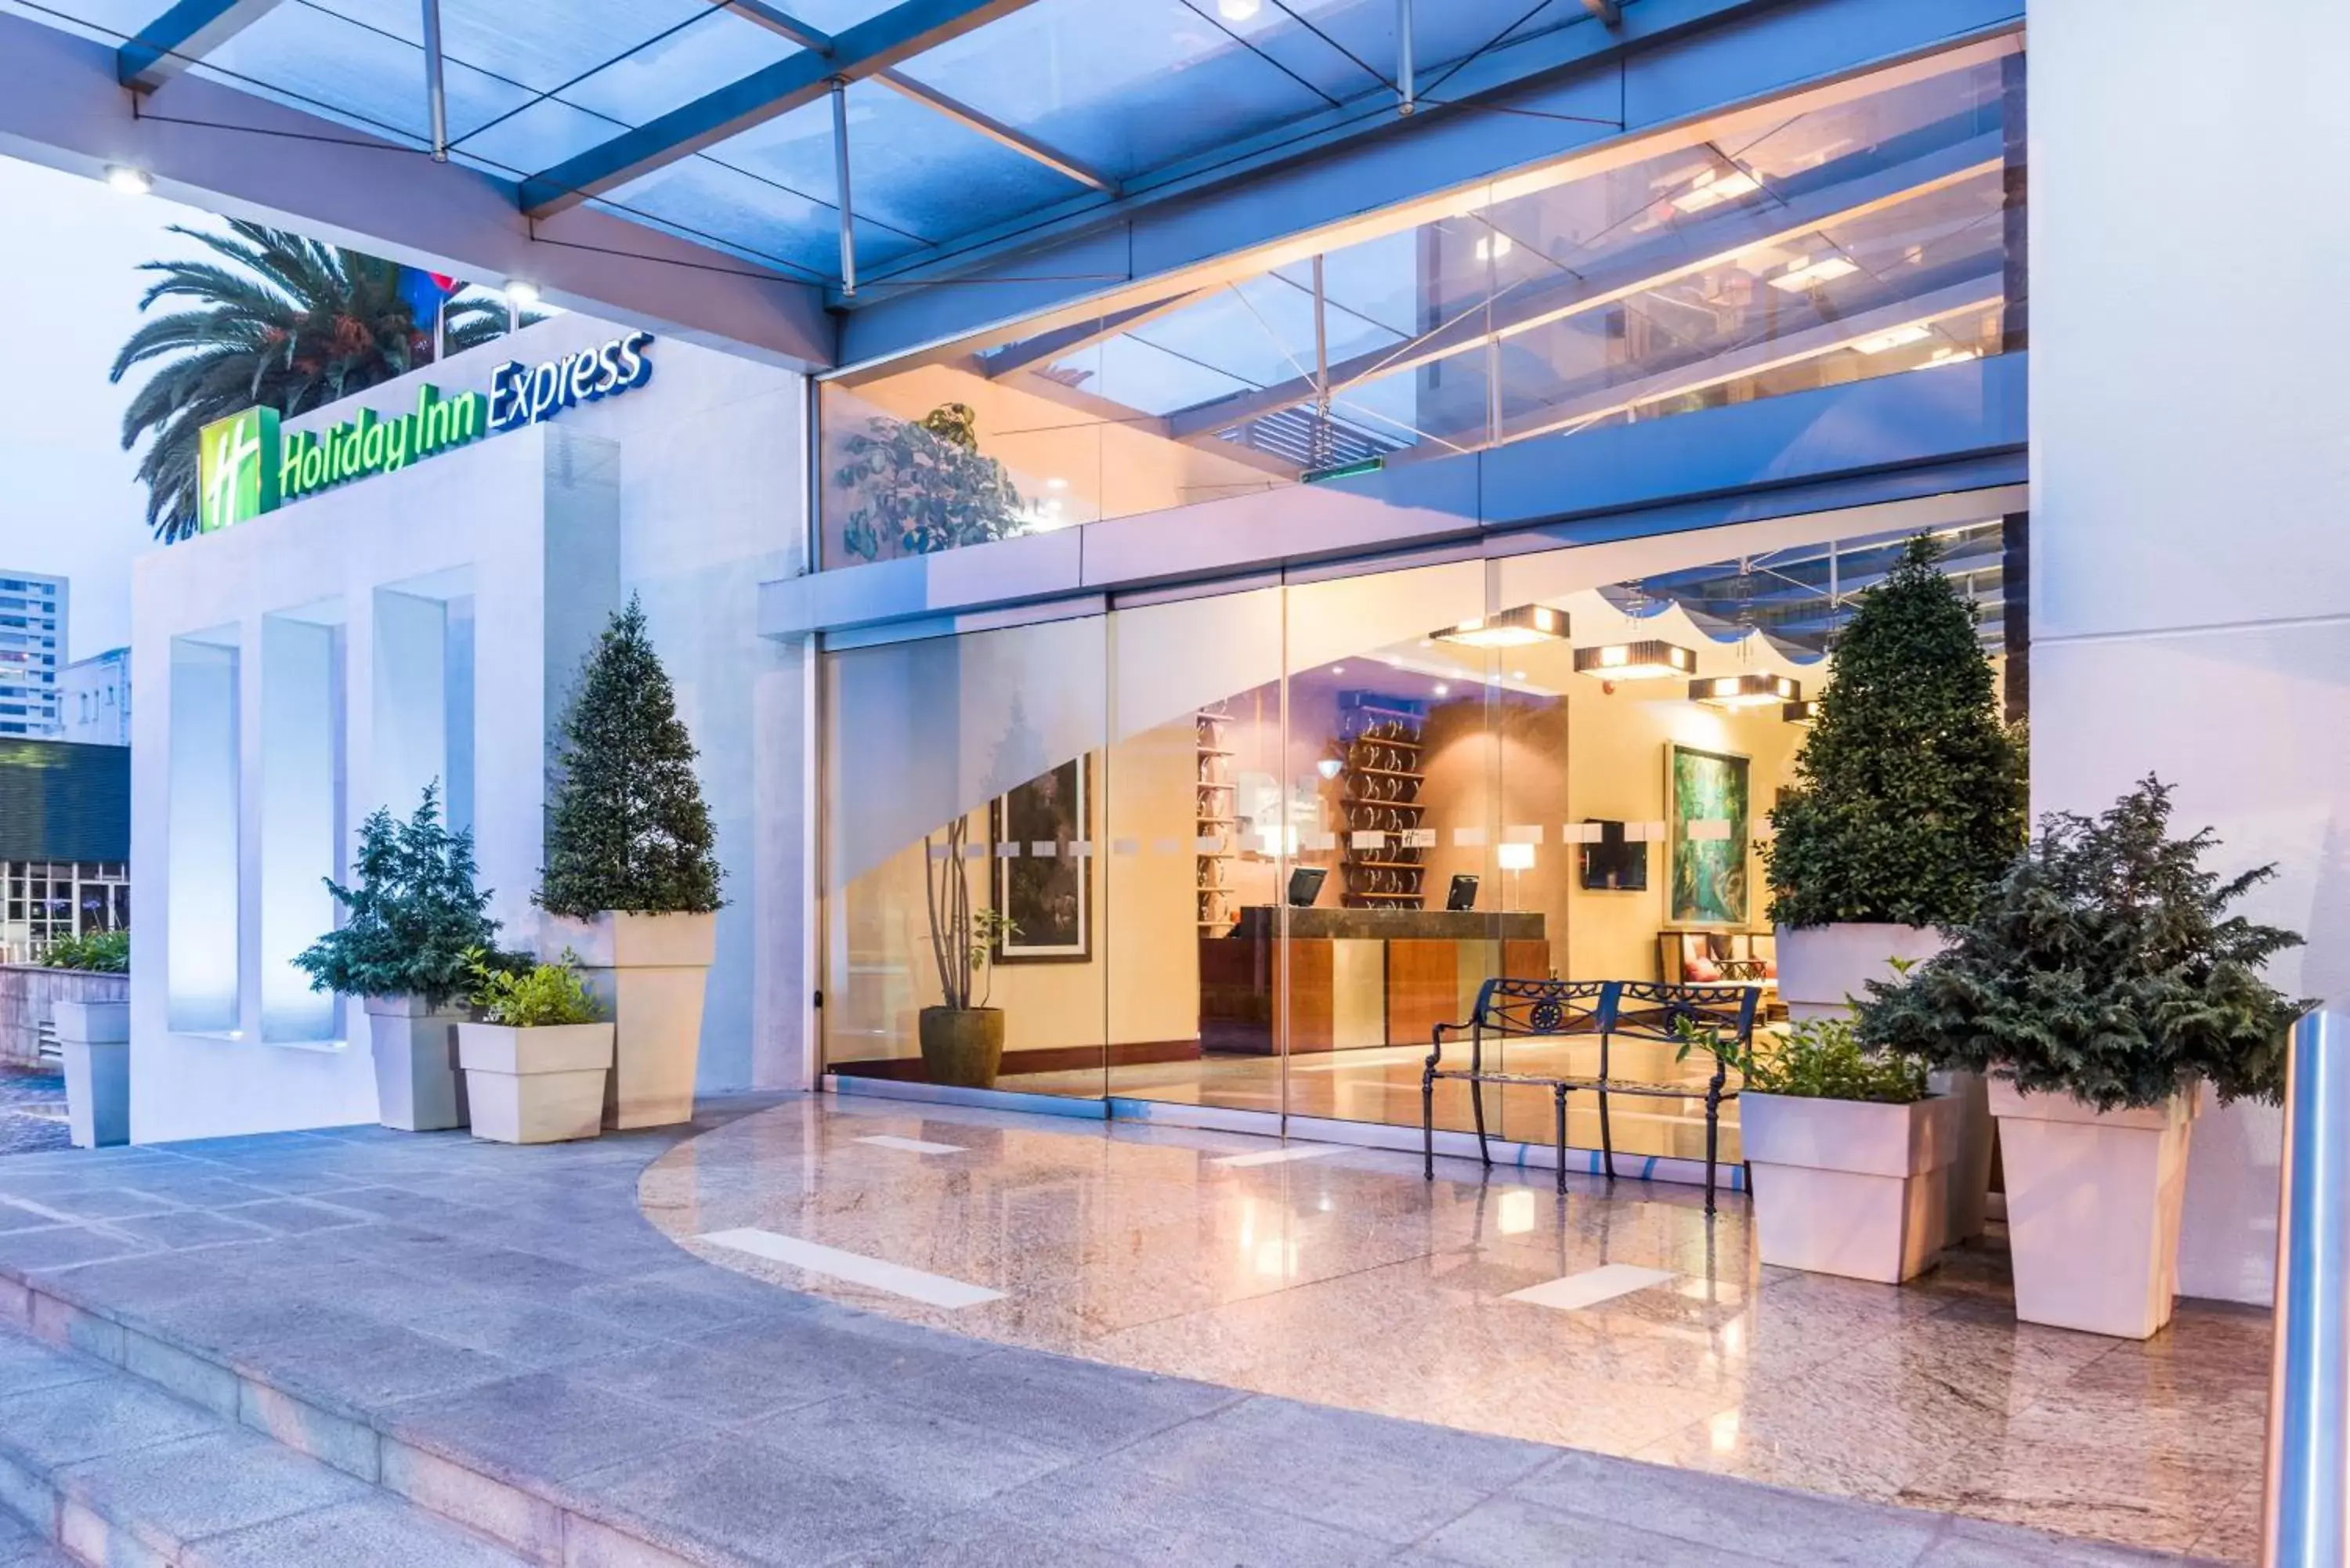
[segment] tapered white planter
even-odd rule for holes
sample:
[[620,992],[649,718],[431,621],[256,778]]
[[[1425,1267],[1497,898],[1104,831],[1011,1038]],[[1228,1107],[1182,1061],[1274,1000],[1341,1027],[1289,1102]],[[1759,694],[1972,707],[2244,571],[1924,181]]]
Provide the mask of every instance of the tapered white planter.
[[606,1098],[605,1127],[625,1128],[673,1125],[691,1118],[707,971],[715,956],[716,914],[640,914],[607,912],[584,922],[549,916],[541,929],[542,958],[557,962],[567,947],[577,956],[583,982],[612,1015],[616,1033],[614,1067]]
[[1922,960],[1935,956],[1949,944],[1939,929],[1880,923],[1839,923],[1816,927],[1775,927],[1774,949],[1779,996],[1794,1020],[1842,1015],[1848,1011],[1848,998],[1864,998],[1870,980],[1891,981],[1898,976],[1892,960]]
[[2018,1314],[2024,1321],[2133,1339],[2147,1339],[2169,1321],[2177,1291],[2179,1230],[2190,1137],[2199,1097],[2189,1092],[2151,1109],[2099,1112],[2065,1095],[2020,1095],[2012,1083],[1994,1078],[1988,1086],[1991,1108],[1999,1124]]
[[1906,1106],[1750,1094],[1739,1097],[1742,1144],[1751,1171],[1758,1251],[1762,1263],[1890,1283],[1909,1279],[1929,1266],[1945,1242],[1948,1210],[1946,1172],[1957,1151],[1957,1102],[1939,1095]]
[[608,1023],[522,1028],[468,1022],[458,1025],[460,1059],[466,1077],[472,1129],[476,1137],[509,1143],[538,1143],[596,1137],[601,1130],[607,1084],[614,1057],[614,1026]]
[[411,1131],[446,1130],[467,1125],[463,1085],[457,1067],[455,1029],[466,1015],[462,1010],[431,1007],[421,996],[365,999],[379,1098],[379,1121],[386,1127]]
[[1986,1081],[1981,1074],[1939,1070],[1929,1076],[1934,1093],[1949,1096],[1955,1103],[1956,1152],[1947,1170],[1948,1210],[1947,1244],[1955,1245],[1981,1235],[1986,1228],[1990,1176],[1993,1158],[1994,1123],[1990,1112]]
[[52,1019],[62,1053],[67,1089],[71,1142],[80,1148],[129,1143],[129,1002],[58,1002],[52,1004]]

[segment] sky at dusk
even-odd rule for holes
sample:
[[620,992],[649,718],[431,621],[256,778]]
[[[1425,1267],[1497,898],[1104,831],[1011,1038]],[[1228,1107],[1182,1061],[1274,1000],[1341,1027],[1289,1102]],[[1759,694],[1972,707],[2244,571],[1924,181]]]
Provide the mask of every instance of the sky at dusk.
[[145,373],[136,369],[119,386],[106,378],[114,355],[141,319],[137,305],[150,276],[135,270],[142,261],[190,254],[193,242],[164,232],[172,223],[210,225],[208,215],[157,199],[120,195],[99,182],[0,156],[0,208],[11,220],[0,235],[0,320],[5,323],[6,366],[0,381],[0,567],[70,576],[69,653],[78,659],[130,641],[130,562],[153,544],[144,524],[145,491],[134,479],[136,455],[120,448],[121,411]]

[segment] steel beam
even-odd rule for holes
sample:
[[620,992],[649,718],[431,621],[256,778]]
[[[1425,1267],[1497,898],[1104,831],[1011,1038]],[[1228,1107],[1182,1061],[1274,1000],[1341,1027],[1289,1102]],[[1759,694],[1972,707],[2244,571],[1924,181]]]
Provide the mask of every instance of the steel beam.
[[551,216],[825,96],[835,80],[853,81],[869,77],[1027,5],[1034,0],[900,0],[899,4],[835,36],[829,55],[808,47],[606,141],[523,182],[519,204],[534,219]]
[[141,115],[117,78],[117,48],[15,14],[0,13],[0,152],[96,181],[110,163],[147,172],[160,196],[456,276],[490,280],[529,279],[552,303],[802,371],[834,363],[837,330],[817,287],[607,213],[584,210],[534,225],[516,209],[514,185],[457,161],[435,164],[413,145],[382,140],[198,74],[172,83],[170,116]]
[[151,92],[276,7],[279,0],[179,0],[118,49],[116,73],[120,84],[140,92]]
[[1583,4],[1590,15],[1605,26],[1612,28],[1621,26],[1622,16],[1619,0],[1583,0]]

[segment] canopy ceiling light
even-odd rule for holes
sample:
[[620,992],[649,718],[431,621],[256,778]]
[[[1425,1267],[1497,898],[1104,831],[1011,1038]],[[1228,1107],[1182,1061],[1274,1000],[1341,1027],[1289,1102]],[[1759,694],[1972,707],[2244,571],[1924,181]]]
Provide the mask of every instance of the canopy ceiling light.
[[117,192],[128,195],[142,196],[151,193],[152,187],[152,178],[144,171],[128,165],[109,164],[105,169],[105,179],[108,185]]
[[1785,270],[1767,279],[1772,286],[1787,292],[1799,292],[1858,271],[1857,264],[1844,256],[1832,254],[1817,260],[1798,256]]
[[1760,181],[1742,170],[1725,174],[1709,169],[1698,175],[1689,189],[1669,199],[1671,205],[1684,213],[1693,214],[1752,193],[1760,188]]
[[1657,679],[1691,675],[1695,667],[1695,656],[1691,650],[1657,639],[1635,642],[1589,647],[1575,650],[1574,668],[1578,672],[1610,680]]
[[1804,700],[1786,702],[1783,707],[1782,717],[1786,722],[1797,723],[1810,723],[1815,717],[1817,700]]
[[1920,323],[1910,323],[1863,339],[1853,346],[1862,355],[1874,356],[1922,341],[1931,336],[1931,327]]
[[1727,710],[1734,710],[1772,705],[1783,706],[1801,701],[1800,684],[1792,678],[1762,672],[1750,672],[1739,675],[1701,679],[1690,681],[1689,696],[1691,701]]
[[1480,649],[1519,647],[1565,638],[1568,631],[1568,619],[1565,613],[1546,606],[1526,605],[1490,617],[1468,620],[1432,634],[1434,639]]

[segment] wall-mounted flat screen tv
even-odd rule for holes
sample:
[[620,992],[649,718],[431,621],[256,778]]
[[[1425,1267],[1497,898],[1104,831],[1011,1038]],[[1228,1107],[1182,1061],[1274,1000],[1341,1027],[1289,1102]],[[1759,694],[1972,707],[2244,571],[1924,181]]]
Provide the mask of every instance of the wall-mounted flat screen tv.
[[1627,840],[1622,821],[1596,819],[1603,833],[1599,841],[1581,845],[1581,885],[1585,890],[1642,891],[1648,887],[1648,845],[1644,841]]

